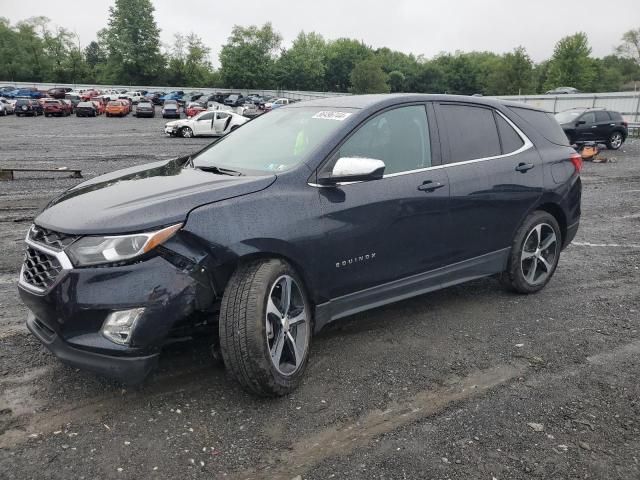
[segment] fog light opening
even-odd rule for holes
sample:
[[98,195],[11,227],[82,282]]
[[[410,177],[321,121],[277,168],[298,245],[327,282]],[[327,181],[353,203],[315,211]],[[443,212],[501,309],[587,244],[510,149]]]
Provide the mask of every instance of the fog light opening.
[[132,332],[138,319],[144,312],[144,308],[137,308],[128,310],[116,311],[109,314],[102,327],[101,332],[107,339],[117,344],[124,345],[128,345],[130,342]]

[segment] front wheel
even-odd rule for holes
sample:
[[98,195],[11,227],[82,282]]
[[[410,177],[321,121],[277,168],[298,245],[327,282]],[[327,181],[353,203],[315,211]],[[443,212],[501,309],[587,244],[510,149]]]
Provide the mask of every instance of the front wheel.
[[623,133],[619,132],[613,132],[610,136],[607,142],[607,145],[608,149],[615,150],[619,149],[622,145],[624,141]]
[[181,132],[181,136],[185,138],[189,138],[193,137],[193,132],[191,128],[187,127],[183,127],[180,131]]
[[559,226],[555,218],[546,211],[535,211],[527,217],[516,233],[510,251],[507,268],[499,277],[502,284],[509,289],[516,292],[526,294],[538,292],[549,282],[554,273],[558,263],[562,244],[562,238]]
[[219,334],[221,351],[226,367],[244,389],[261,396],[280,396],[291,392],[299,385],[307,365],[312,332],[311,309],[301,280],[289,264],[279,259],[267,259],[241,265],[232,276],[223,295],[219,319]]

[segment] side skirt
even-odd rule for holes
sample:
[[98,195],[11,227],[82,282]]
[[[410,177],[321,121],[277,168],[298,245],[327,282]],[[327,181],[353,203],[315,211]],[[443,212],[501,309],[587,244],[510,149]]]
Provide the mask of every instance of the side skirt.
[[374,308],[458,284],[502,272],[506,269],[510,248],[506,248],[454,264],[404,278],[342,296],[316,306],[315,325],[315,332],[319,331],[326,325],[341,318]]

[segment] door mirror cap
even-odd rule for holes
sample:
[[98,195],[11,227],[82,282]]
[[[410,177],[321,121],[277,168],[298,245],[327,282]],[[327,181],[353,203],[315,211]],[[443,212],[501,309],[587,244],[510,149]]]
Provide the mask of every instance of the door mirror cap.
[[584,120],[580,120],[575,124],[578,125],[582,125],[586,124],[586,121]]
[[334,185],[341,182],[367,181],[380,179],[384,176],[385,164],[382,160],[369,158],[353,157],[344,157],[337,160],[331,172],[321,172],[318,176],[318,183],[322,185]]

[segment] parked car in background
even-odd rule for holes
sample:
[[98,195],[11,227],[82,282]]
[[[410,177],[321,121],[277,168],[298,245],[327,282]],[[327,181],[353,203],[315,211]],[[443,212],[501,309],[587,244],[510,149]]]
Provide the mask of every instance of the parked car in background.
[[162,105],[163,101],[162,103],[161,97],[163,97],[167,93],[160,91],[156,92],[151,92],[145,96],[147,97],[146,98],[151,101],[154,105]]
[[234,111],[233,107],[228,106],[214,101],[210,101],[208,102],[207,103],[207,110],[217,110],[230,111]]
[[51,98],[60,99],[64,99],[66,94],[72,90],[71,88],[67,87],[56,87],[48,90],[47,93]]
[[[227,371],[248,391],[261,396],[287,395],[301,383],[308,362],[312,336],[326,325],[350,315],[482,277],[497,276],[505,287],[520,294],[538,293],[551,281],[565,247],[571,243],[580,225],[582,159],[569,144],[561,128],[550,114],[523,104],[472,97],[436,95],[369,95],[328,98],[280,108],[260,117],[199,152],[93,178],[56,197],[36,218],[28,233],[25,259],[18,281],[20,297],[28,309],[27,328],[47,348],[70,365],[131,382],[141,381],[153,369],[172,334],[195,335],[204,323],[214,328]],[[228,112],[203,112],[200,116],[224,114]],[[215,338],[210,329],[201,338]],[[565,291],[566,281],[554,286]]]
[[8,98],[20,98],[20,97],[24,98],[39,99],[45,97],[44,93],[35,88],[20,88],[12,91],[5,92],[4,96]]
[[7,116],[8,114],[5,104],[0,101],[0,116]]
[[0,98],[0,103],[2,104],[3,112],[4,110],[4,115],[13,114],[14,114],[15,110],[15,104],[11,101],[5,98],[1,97]]
[[80,96],[83,101],[89,101],[95,97],[102,95],[100,91],[96,89],[90,89],[83,91],[81,95]]
[[285,98],[279,98],[270,101],[264,104],[264,109],[267,110],[275,109],[284,106],[294,102],[292,100]]
[[73,104],[70,100],[66,99],[63,99],[59,101],[61,101],[65,110],[68,112],[68,115],[72,114],[74,111],[75,106]]
[[264,110],[259,109],[257,105],[253,104],[246,104],[242,107],[242,111],[240,111],[236,112],[248,118],[254,118],[264,113]]
[[238,128],[249,120],[242,116],[232,112],[216,111],[206,111],[200,113],[194,117],[170,122],[165,125],[165,133],[171,136],[179,136],[187,138],[198,136],[223,136]]
[[98,115],[105,113],[106,104],[103,102],[102,98],[96,97],[94,97],[91,101],[94,105],[96,107],[96,111]]
[[80,103],[82,100],[79,94],[68,93],[65,95],[65,99],[70,101],[75,109],[75,108],[79,102]]
[[90,101],[85,101],[78,104],[75,109],[75,113],[77,117],[96,117],[98,113],[96,107],[94,103]]
[[70,113],[66,105],[62,100],[54,99],[46,99],[43,105],[44,113],[45,117],[54,116],[68,116]]
[[155,109],[154,104],[147,100],[145,100],[138,103],[135,109],[135,116],[138,118],[144,117],[148,117],[152,118],[155,117]]
[[5,97],[6,99],[6,93],[12,92],[16,90],[15,86],[1,86],[0,89],[0,97]]
[[33,116],[42,115],[44,112],[42,105],[36,100],[28,98],[20,98],[16,100],[15,109],[15,113],[17,117],[24,116]]
[[167,101],[168,100],[172,100],[178,102],[176,101],[181,100],[184,95],[184,91],[172,91],[167,94],[160,97],[160,99],[163,103]]
[[578,89],[571,87],[557,87],[557,88],[548,91],[545,93],[551,95],[568,94],[574,94],[581,93]]
[[124,94],[119,95],[119,99],[126,99],[130,101],[134,105],[138,103],[144,99],[144,95],[139,91],[129,91]]
[[185,113],[187,117],[192,117],[203,111],[207,109],[199,103],[197,102],[192,102],[187,105],[185,109]]
[[619,149],[625,141],[628,135],[628,124],[619,112],[603,109],[577,108],[561,112],[555,115],[555,118],[561,126],[567,136],[570,143],[575,143],[594,142],[607,144],[607,148],[615,150]]
[[224,104],[233,107],[237,107],[242,105],[245,101],[243,95],[239,94],[231,94],[224,100]]
[[180,118],[180,107],[176,100],[165,100],[162,109],[162,118]]
[[130,110],[130,106],[128,100],[114,100],[109,102],[108,102],[105,109],[105,113],[107,117],[118,116],[123,117],[127,115]]

